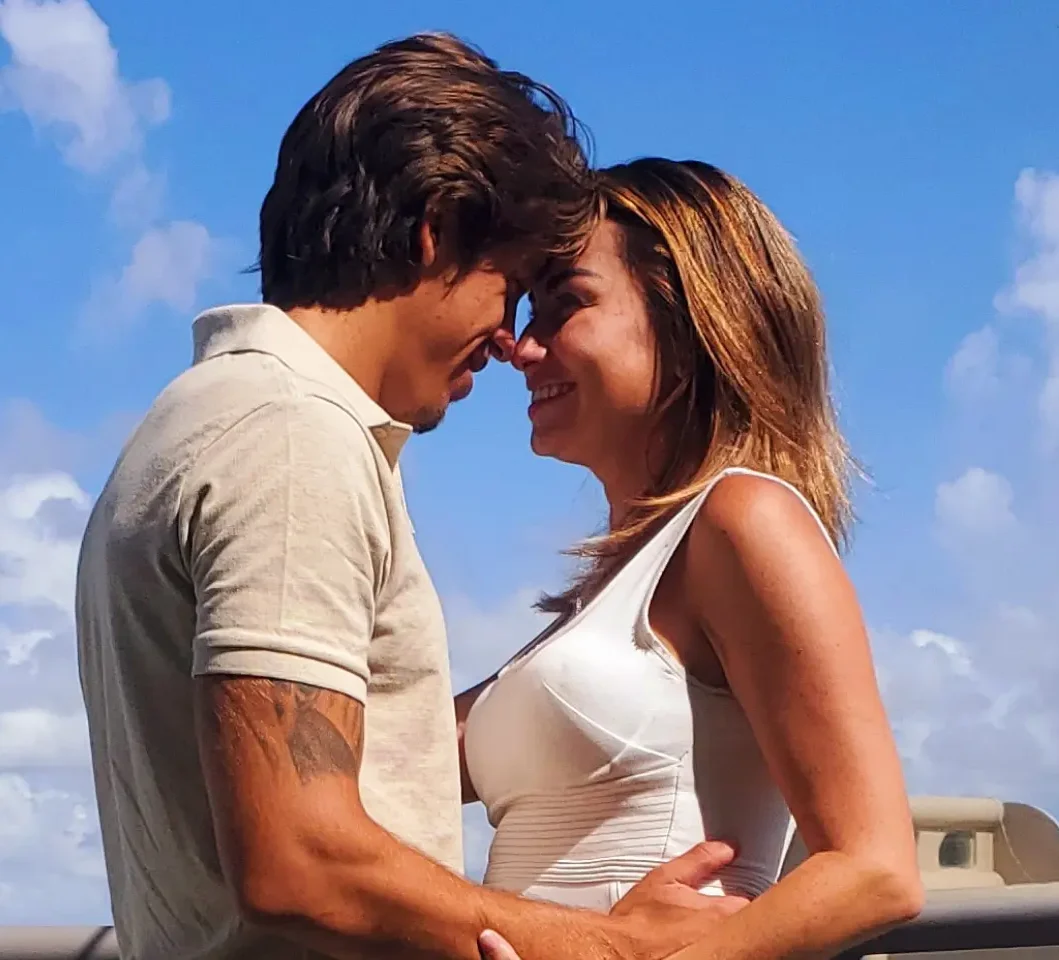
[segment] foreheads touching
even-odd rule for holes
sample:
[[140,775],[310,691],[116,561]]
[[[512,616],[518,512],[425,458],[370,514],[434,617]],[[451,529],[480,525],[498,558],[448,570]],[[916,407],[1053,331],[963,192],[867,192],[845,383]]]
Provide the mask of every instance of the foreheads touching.
[[391,43],[348,65],[307,102],[282,140],[273,184],[261,208],[259,265],[264,300],[285,310],[333,311],[344,314],[370,307],[373,336],[385,327],[386,337],[372,362],[376,397],[391,414],[423,430],[437,424],[449,402],[467,394],[474,371],[481,366],[512,315],[513,290],[549,255],[565,255],[582,244],[592,222],[593,199],[579,125],[560,96],[518,72],[502,70],[482,53],[448,34],[427,34]]

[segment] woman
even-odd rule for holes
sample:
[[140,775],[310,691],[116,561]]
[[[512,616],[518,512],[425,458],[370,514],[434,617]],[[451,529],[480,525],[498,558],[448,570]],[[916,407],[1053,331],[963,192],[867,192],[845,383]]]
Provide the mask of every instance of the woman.
[[[600,222],[577,261],[553,265],[531,292],[532,316],[513,359],[530,390],[533,451],[590,469],[603,485],[610,511],[608,533],[578,549],[588,563],[568,589],[541,602],[557,621],[497,675],[457,698],[466,803],[482,799],[496,830],[485,883],[573,905],[608,911],[649,870],[708,836],[733,841],[740,855],[703,892],[744,896],[751,904],[718,923],[716,939],[688,949],[688,957],[822,955],[919,912],[922,898],[911,821],[897,753],[881,703],[858,603],[836,552],[851,523],[848,487],[851,462],[829,399],[824,324],[818,293],[789,236],[763,204],[735,179],[704,163],[645,159],[600,174]],[[792,813],[809,850],[808,859],[776,883],[793,829]]]

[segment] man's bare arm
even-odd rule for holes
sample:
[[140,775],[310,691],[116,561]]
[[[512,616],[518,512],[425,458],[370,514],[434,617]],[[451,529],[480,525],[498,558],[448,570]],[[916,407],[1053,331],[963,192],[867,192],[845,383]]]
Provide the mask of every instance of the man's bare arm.
[[[381,954],[477,959],[477,936],[486,928],[502,931],[526,960],[660,956],[692,937],[662,934],[643,918],[611,917],[531,901],[473,885],[402,843],[369,818],[362,806],[357,782],[363,739],[363,708],[356,700],[337,693],[293,683],[263,679],[210,676],[196,680],[196,723],[223,869],[246,918],[334,958],[362,957],[366,948]],[[715,853],[716,866],[723,865],[723,855]]]

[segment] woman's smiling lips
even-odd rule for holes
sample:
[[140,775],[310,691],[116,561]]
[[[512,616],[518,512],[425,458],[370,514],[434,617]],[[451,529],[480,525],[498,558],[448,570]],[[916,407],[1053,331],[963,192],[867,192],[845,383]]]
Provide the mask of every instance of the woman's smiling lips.
[[574,391],[575,385],[569,382],[552,382],[531,387],[531,402],[528,415],[532,418],[543,409],[553,404]]

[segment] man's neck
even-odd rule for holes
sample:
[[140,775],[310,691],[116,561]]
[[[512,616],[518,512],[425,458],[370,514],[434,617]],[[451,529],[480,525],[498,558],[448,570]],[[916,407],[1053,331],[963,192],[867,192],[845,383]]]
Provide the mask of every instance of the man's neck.
[[382,383],[393,352],[393,324],[386,303],[370,300],[354,310],[338,310],[314,307],[294,307],[285,312],[299,325],[349,374],[373,401],[381,404]]

